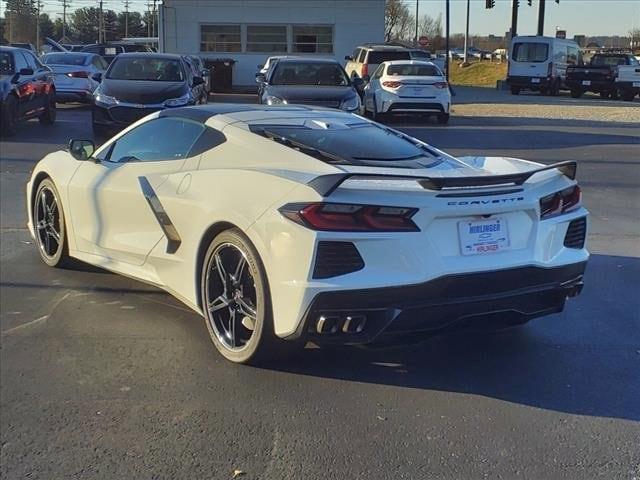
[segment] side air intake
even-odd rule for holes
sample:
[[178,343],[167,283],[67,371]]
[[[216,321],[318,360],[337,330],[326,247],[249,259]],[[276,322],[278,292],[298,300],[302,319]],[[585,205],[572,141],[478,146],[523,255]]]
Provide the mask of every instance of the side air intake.
[[313,277],[315,279],[321,279],[333,277],[350,273],[360,270],[364,267],[364,262],[357,249],[353,243],[349,242],[325,241],[319,241],[317,248]]
[[564,246],[568,248],[583,249],[585,244],[586,230],[587,223],[586,222],[586,216],[578,219],[571,221],[567,230],[564,241]]

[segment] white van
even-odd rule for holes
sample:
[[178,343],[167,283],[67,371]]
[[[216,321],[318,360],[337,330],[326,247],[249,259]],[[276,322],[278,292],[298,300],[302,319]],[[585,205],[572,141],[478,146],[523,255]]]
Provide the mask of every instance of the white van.
[[582,65],[582,58],[578,44],[571,40],[540,36],[516,36],[512,41],[509,49],[507,81],[510,87],[512,94],[516,95],[526,89],[538,91],[542,94],[557,95],[560,89],[564,87],[567,65]]

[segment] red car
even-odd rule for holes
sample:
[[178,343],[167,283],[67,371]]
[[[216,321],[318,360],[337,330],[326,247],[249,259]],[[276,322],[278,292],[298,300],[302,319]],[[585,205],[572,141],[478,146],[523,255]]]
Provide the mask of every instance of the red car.
[[9,47],[0,47],[0,123],[3,136],[10,136],[16,133],[19,122],[33,118],[38,118],[41,124],[50,125],[55,122],[56,114],[54,76],[50,68],[42,64],[33,53],[25,49]]

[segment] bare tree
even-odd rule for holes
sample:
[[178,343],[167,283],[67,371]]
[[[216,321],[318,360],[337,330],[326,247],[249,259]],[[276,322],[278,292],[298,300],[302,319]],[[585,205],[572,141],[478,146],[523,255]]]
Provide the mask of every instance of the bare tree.
[[405,41],[413,37],[412,28],[414,24],[414,17],[411,13],[407,5],[401,0],[386,0],[385,11],[385,41]]

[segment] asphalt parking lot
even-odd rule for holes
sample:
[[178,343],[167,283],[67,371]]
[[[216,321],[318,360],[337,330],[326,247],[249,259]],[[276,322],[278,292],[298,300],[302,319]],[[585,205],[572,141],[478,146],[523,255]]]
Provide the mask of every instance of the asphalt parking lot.
[[442,336],[417,347],[388,350],[306,350],[293,360],[258,369],[225,363],[210,343],[203,320],[167,294],[134,281],[97,270],[53,270],[43,265],[25,228],[24,186],[34,165],[44,155],[65,145],[69,138],[91,138],[90,113],[86,107],[61,107],[56,125],[46,129],[31,121],[13,138],[0,142],[0,477],[54,479],[70,478],[227,479],[235,475],[248,479],[471,479],[640,478],[640,104],[595,99],[545,98],[532,95],[513,98],[506,93],[461,88],[449,127],[430,122],[396,122],[394,126],[455,155],[489,154],[517,157],[545,163],[578,160],[578,176],[591,217],[589,247],[592,253],[582,295],[568,303],[565,312],[533,321],[523,328],[498,333]]

